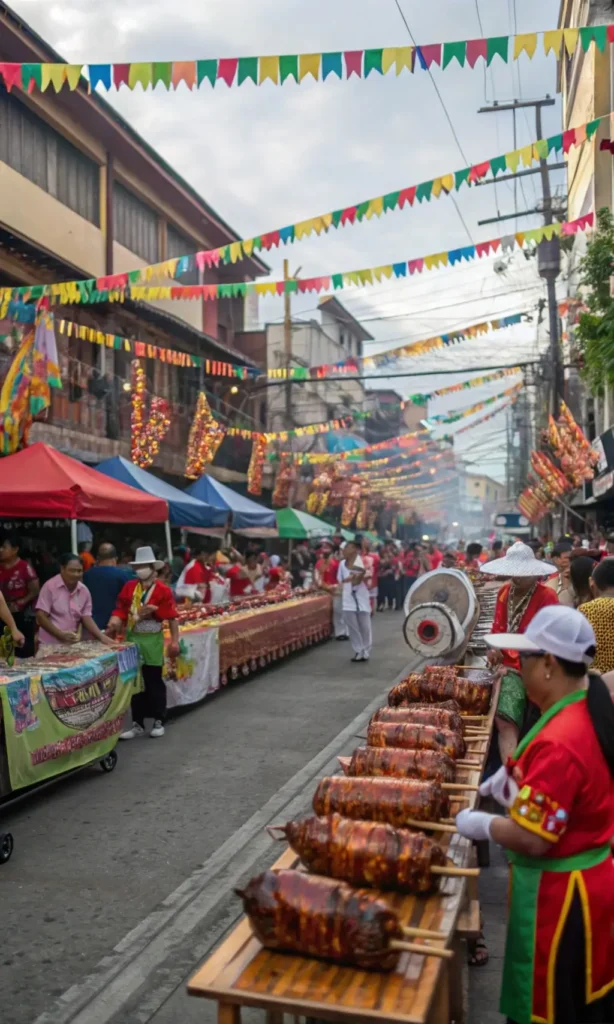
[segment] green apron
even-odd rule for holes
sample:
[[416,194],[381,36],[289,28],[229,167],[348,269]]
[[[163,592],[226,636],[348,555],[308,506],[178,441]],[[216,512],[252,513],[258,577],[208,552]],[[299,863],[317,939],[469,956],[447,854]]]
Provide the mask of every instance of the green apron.
[[126,638],[131,642],[135,643],[139,651],[141,663],[145,665],[160,666],[164,665],[164,633],[162,629],[156,633],[148,633],[134,632],[131,628],[126,631]]
[[[544,872],[567,873],[578,870],[585,870],[598,865],[612,855],[612,849],[607,845],[564,858],[527,857],[510,851],[505,851],[512,865],[507,936],[500,1004],[500,1012],[518,1024],[531,1024],[533,1003],[534,960],[539,886]],[[586,698],[586,691],[576,691],[553,705],[539,720],[521,742],[515,752],[514,759],[518,759],[545,725],[565,707]]]

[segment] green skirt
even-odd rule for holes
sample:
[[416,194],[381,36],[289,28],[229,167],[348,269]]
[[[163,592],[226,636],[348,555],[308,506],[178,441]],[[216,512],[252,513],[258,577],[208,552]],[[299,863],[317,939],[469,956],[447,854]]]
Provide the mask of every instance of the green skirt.
[[520,674],[513,669],[508,669],[502,678],[497,712],[498,716],[512,723],[521,729],[525,716],[527,704],[527,697],[525,688]]

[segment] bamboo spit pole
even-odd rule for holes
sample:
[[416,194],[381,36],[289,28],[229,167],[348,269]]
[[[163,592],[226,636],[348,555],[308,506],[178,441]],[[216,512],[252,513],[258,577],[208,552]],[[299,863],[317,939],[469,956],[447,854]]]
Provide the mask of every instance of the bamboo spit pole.
[[461,868],[453,866],[447,867],[432,866],[430,869],[431,874],[440,875],[446,877],[460,877],[477,878],[480,874],[480,868]]
[[402,926],[403,933],[406,937],[415,938],[421,938],[445,941],[447,936],[444,932],[408,926]]
[[414,943],[410,943],[396,940],[389,941],[389,947],[395,950],[419,954],[427,956],[432,956],[444,959],[451,959],[454,955],[453,951],[451,950]]
[[475,792],[479,791],[479,786],[474,784],[462,783],[442,783],[440,788],[452,792],[462,792],[466,791]]

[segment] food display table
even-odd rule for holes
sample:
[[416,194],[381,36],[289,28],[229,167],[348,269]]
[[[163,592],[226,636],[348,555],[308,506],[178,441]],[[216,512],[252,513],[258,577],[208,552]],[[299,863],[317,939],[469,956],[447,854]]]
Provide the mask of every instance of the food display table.
[[70,647],[58,646],[42,658],[17,661],[12,668],[0,664],[0,798],[92,762],[100,761],[108,771],[114,766],[115,756],[109,758],[118,739],[138,674],[138,653],[134,644],[122,644],[110,649],[97,643],[83,642]]
[[[425,897],[387,892],[378,894],[397,910],[401,925],[443,933],[442,944],[456,954],[449,961],[414,953],[402,953],[397,969],[390,972],[367,971],[291,954],[263,949],[245,916],[188,983],[189,994],[218,1001],[218,1024],[240,1024],[242,1005],[266,1010],[268,1024],[283,1024],[284,1014],[335,1022],[399,1021],[408,1024],[462,1024],[466,1020],[465,991],[466,954],[461,940],[479,935],[479,911],[476,878],[445,878],[438,893]],[[472,743],[471,757],[480,763],[474,768],[458,769],[458,780],[477,787],[488,753],[499,687],[494,687],[485,728],[489,736]],[[457,867],[473,866],[476,860],[472,844],[452,831],[441,836],[441,844]],[[272,867],[289,868],[300,866],[297,855],[289,848]],[[478,793],[471,789],[462,805],[474,807]],[[453,805],[453,813],[461,806]]]
[[205,620],[180,624],[180,656],[173,662],[167,661],[165,672],[169,707],[183,706],[198,702],[232,680],[244,676],[292,653],[329,637],[332,625],[332,601],[329,595],[319,593],[292,598],[278,603],[217,616]]

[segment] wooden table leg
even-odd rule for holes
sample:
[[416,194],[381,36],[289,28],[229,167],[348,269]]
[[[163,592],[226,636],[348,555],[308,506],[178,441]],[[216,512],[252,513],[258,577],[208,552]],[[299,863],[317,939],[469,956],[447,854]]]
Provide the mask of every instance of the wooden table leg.
[[266,1024],[283,1024],[284,1018],[283,1012],[271,1010],[267,1010],[265,1015],[266,1019]]
[[449,1009],[450,1019],[457,1024],[465,1024],[468,1010],[466,994],[468,989],[466,948],[466,943],[457,935],[453,941],[451,947],[455,954],[453,959],[448,962],[449,1002]]
[[241,1009],[239,1005],[228,1003],[220,1002],[218,1004],[218,1013],[217,1018],[218,1024],[241,1024]]

